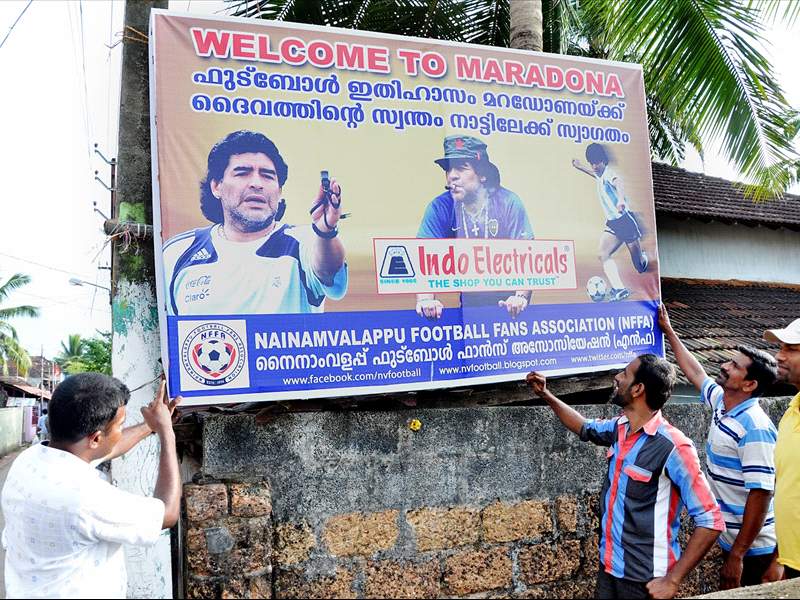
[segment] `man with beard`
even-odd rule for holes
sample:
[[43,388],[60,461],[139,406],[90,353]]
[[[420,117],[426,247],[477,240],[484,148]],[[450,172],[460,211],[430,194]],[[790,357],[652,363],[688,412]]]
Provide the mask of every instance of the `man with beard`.
[[671,346],[677,362],[686,377],[698,390],[703,401],[713,412],[706,445],[706,470],[712,490],[723,514],[727,530],[718,539],[724,560],[720,573],[720,589],[730,589],[777,579],[775,573],[768,571],[776,545],[775,521],[772,509],[772,498],[775,487],[775,473],[774,454],[777,431],[771,420],[759,404],[758,397],[776,380],[777,370],[775,360],[766,352],[747,346],[739,346],[730,359],[721,365],[719,376],[713,381],[697,360],[687,349],[672,328],[666,308],[662,303],[659,309],[659,325]]
[[[417,238],[508,239],[533,239],[534,235],[525,209],[519,197],[513,192],[501,186],[499,169],[489,160],[486,143],[471,136],[453,135],[444,139],[444,157],[434,161],[444,170],[446,178],[446,191],[432,200],[427,207],[417,234]],[[496,292],[473,292],[461,294],[461,307],[492,306],[504,308],[515,319],[531,302],[531,292],[527,290],[507,291]],[[417,294],[416,310],[418,314],[429,319],[438,319],[442,316],[443,304],[432,294]]]
[[[771,569],[777,577],[782,567],[786,579],[800,577],[800,463],[797,458],[800,454],[800,392],[791,401],[779,424],[777,442],[775,450],[776,484],[774,506],[778,549]],[[778,370],[778,379],[795,387],[800,391],[800,319],[795,319],[787,328],[766,330],[763,339],[780,344],[780,350],[775,354]]]
[[[545,377],[535,372],[527,374],[526,381],[540,398],[544,399],[564,425],[582,439],[608,448],[608,470],[601,494],[601,515],[600,564],[595,597],[603,599],[620,598],[673,598],[682,581],[706,554],[725,527],[722,516],[700,467],[697,453],[690,439],[666,421],[660,410],[670,396],[675,382],[675,371],[667,361],[652,354],[644,354],[633,360],[615,377],[612,402],[622,408],[623,415],[609,420],[588,420],[547,390]],[[683,504],[696,525],[682,556],[678,540],[680,521],[679,501]]]
[[212,148],[209,154],[207,175],[201,184],[200,210],[213,225],[179,234],[166,242],[163,249],[168,315],[218,315],[241,314],[308,313],[323,312],[325,298],[340,299],[346,292],[348,280],[344,246],[338,236],[338,222],[341,217],[341,187],[333,180],[321,184],[311,204],[311,226],[296,226],[279,223],[287,207],[280,194],[288,176],[288,167],[274,143],[262,134],[248,131],[237,131],[230,134]]

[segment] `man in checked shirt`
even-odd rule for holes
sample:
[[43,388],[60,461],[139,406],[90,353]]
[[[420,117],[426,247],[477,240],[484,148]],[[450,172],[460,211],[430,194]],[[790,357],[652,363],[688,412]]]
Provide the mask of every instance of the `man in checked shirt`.
[[[534,372],[528,374],[526,381],[538,396],[545,400],[565,426],[585,440],[608,448],[608,472],[601,494],[600,568],[597,580],[596,598],[674,598],[683,580],[709,550],[725,527],[719,508],[700,468],[698,456],[691,440],[665,420],[660,410],[670,396],[675,382],[675,371],[668,362],[652,354],[645,354],[633,360],[615,378],[612,402],[622,408],[623,415],[609,420],[589,420],[557,398],[547,388],[544,376]],[[678,542],[681,502],[694,522],[695,527],[682,556]]]

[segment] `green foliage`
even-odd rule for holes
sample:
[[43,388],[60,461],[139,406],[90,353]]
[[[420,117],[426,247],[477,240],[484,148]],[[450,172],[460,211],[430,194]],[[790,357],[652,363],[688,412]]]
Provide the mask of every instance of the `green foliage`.
[[0,363],[3,373],[7,374],[9,364],[14,364],[20,373],[26,373],[31,365],[31,359],[25,349],[20,346],[16,330],[9,321],[21,317],[39,317],[39,308],[28,305],[22,305],[10,307],[5,306],[5,302],[12,292],[30,283],[30,277],[19,273],[13,275],[0,285]]
[[98,372],[111,375],[111,333],[98,331],[96,336],[86,339],[82,338],[79,334],[70,334],[66,343],[61,343],[62,349],[59,355],[55,358],[55,362],[69,375],[87,371]]
[[[798,179],[800,160],[793,149],[792,114],[764,51],[764,24],[776,20],[795,21],[800,13],[800,2],[781,2],[777,0],[551,0],[542,0],[544,47],[546,51],[640,63],[644,70],[651,149],[654,157],[676,163],[683,159],[687,143],[702,153],[704,144],[720,138],[727,157],[753,185],[748,190],[758,197],[781,194]],[[232,15],[291,21],[507,47],[510,28],[509,0],[322,0],[227,0]]]

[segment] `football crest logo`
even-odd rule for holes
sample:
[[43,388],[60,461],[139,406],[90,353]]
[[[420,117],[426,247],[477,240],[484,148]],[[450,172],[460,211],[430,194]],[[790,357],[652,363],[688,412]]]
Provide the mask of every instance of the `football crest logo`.
[[206,323],[188,332],[181,349],[181,358],[185,371],[196,381],[202,384],[212,386],[222,385],[230,382],[240,374],[245,364],[246,358],[246,350],[243,340],[232,328],[219,323]]

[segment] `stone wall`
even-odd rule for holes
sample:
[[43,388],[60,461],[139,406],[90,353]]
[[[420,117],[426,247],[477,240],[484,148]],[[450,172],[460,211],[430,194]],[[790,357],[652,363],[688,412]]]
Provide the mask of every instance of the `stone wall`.
[[[462,409],[288,414],[260,426],[252,415],[220,415],[207,420],[203,428],[203,461],[193,483],[185,486],[185,580],[187,597],[463,597],[478,594],[493,597],[592,597],[598,562],[598,494],[605,471],[604,450],[581,442],[562,427],[545,407],[495,407]],[[701,451],[709,416],[701,405],[674,405],[665,411],[669,420],[693,438]],[[715,591],[719,558],[715,551],[687,578],[681,596]],[[615,410],[609,406],[586,406],[579,409],[588,417],[611,416]],[[780,415],[788,400],[764,400],[773,415]],[[417,431],[408,425],[416,418],[423,426]]]

